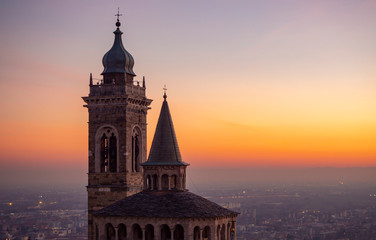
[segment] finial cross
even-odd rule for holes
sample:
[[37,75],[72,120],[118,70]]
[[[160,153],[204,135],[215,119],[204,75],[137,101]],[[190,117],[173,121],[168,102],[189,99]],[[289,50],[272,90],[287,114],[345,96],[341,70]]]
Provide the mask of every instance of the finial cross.
[[166,93],[167,89],[165,84],[163,89],[164,91],[164,96],[163,96],[165,100],[167,97]]
[[114,15],[117,17],[117,21],[119,21],[119,17],[123,15],[119,13],[119,7],[118,10],[117,14]]

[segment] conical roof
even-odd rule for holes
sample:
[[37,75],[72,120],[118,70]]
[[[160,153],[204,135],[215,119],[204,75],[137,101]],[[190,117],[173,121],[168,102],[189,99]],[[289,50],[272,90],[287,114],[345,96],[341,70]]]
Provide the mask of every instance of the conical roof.
[[148,161],[142,164],[145,165],[190,165],[182,161],[180,152],[170,112],[166,98],[167,97],[165,93],[164,100],[161,110],[156,129],[152,144],[149,155]]

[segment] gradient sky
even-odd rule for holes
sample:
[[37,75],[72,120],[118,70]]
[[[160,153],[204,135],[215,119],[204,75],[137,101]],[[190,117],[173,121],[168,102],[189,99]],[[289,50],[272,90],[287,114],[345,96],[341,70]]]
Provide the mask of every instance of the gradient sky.
[[167,85],[169,103],[183,159],[194,167],[232,167],[363,167],[376,166],[376,1],[302,1],[298,0],[274,1],[225,1],[221,0],[165,1],[46,1],[10,0],[0,2],[0,95],[2,99],[0,103],[0,161],[1,175],[23,174],[31,169],[42,171],[49,169],[74,169],[81,174],[87,170],[87,126],[88,114],[81,97],[88,94],[89,74],[93,73],[93,78],[100,78],[103,67],[100,60],[112,44],[116,10],[120,6],[124,46],[136,59],[134,70],[139,81],[146,76],[147,96],[154,100],[148,115],[148,146],[150,147],[162,101],[163,85]]

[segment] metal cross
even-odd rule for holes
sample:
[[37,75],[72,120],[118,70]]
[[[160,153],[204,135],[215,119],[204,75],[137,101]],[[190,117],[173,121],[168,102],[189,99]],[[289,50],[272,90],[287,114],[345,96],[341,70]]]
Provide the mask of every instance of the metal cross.
[[118,10],[117,14],[114,15],[117,16],[117,21],[119,21],[119,17],[123,15],[119,13],[119,7]]
[[166,92],[167,89],[165,84],[163,89],[164,91],[163,99],[164,97],[165,101],[167,97]]

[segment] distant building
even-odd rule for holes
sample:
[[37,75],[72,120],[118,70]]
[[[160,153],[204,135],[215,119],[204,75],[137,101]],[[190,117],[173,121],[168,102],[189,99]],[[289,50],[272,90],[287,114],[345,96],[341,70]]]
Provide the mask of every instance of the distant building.
[[202,239],[223,240],[236,239],[236,221],[237,213],[222,207],[206,199],[189,192],[186,188],[186,169],[189,164],[182,161],[167,101],[167,95],[165,94],[157,126],[149,156],[146,162],[146,134],[147,128],[146,115],[152,101],[145,96],[145,78],[141,83],[134,80],[136,75],[133,71],[134,61],[132,56],[124,47],[122,43],[119,18],[116,23],[115,38],[113,46],[103,57],[103,79],[96,83],[90,75],[90,91],[89,96],[83,97],[89,112],[89,168],[87,189],[88,193],[88,240],[95,240],[152,239],[161,240]]

